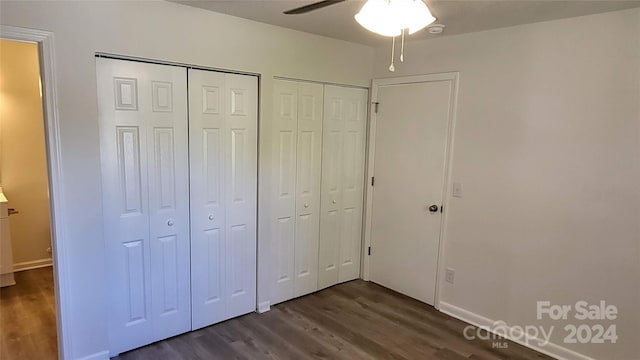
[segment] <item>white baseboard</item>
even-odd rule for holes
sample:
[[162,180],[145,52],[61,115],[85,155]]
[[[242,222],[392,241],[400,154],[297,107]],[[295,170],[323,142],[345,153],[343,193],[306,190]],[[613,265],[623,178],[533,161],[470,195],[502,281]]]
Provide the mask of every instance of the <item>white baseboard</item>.
[[77,360],[108,360],[110,359],[109,355],[109,351],[105,350],[106,351],[103,351],[86,356],[81,358],[77,358]]
[[257,312],[260,313],[264,313],[270,311],[270,301],[264,301],[260,303],[259,302]]
[[8,273],[0,275],[0,287],[2,287],[11,286],[16,284],[14,277],[14,273]]
[[[529,337],[529,341],[522,341],[522,339],[512,338],[508,336],[506,338],[514,342],[560,360],[595,360],[587,356],[553,343],[549,343],[544,346],[535,345],[543,340]],[[440,311],[446,314],[475,326],[490,330],[496,321],[458,307],[444,302],[440,302],[439,307]],[[500,333],[499,335],[504,337],[505,334]]]
[[16,272],[35,269],[45,267],[52,266],[52,259],[50,258],[45,258],[45,259],[16,263],[13,266],[14,272]]

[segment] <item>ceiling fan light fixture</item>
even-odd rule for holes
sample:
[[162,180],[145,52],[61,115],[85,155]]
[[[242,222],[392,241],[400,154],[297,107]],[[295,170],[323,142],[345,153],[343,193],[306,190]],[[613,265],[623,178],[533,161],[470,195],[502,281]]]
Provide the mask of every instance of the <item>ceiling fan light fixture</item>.
[[368,0],[354,17],[357,22],[366,29],[370,31],[384,36],[388,36],[392,37],[391,63],[388,70],[394,73],[395,67],[393,59],[395,52],[395,37],[401,35],[401,40],[400,61],[404,63],[404,50],[405,34],[412,34],[424,28],[436,20],[423,0]]
[[386,0],[368,0],[359,12],[354,17],[357,22],[366,29],[383,36],[397,36],[401,34],[401,29],[395,26],[397,21],[394,16],[390,11],[390,3]]
[[431,13],[429,9],[425,3],[421,0],[416,0],[412,2],[411,9],[407,14],[409,26],[408,25],[409,34],[412,34],[416,32],[421,30],[430,24],[437,20]]
[[422,29],[436,20],[432,15],[427,6],[422,0],[368,0],[358,13],[354,16],[356,21],[367,30],[385,36],[397,36],[401,35],[403,29],[407,29],[410,35]]

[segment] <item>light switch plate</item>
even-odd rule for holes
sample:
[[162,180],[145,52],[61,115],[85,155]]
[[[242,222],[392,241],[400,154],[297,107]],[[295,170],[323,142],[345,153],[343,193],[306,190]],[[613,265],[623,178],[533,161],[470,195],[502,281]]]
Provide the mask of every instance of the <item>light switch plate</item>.
[[462,183],[460,183],[454,182],[453,185],[452,196],[455,197],[461,198],[463,194],[463,187]]
[[445,274],[445,281],[451,284],[454,284],[455,280],[455,272],[456,270],[451,268],[447,268]]

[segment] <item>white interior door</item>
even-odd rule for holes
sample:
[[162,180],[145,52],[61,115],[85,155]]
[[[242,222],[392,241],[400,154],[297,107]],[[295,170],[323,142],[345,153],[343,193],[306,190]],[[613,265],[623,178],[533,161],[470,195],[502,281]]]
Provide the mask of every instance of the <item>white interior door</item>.
[[323,288],[341,282],[359,278],[362,241],[362,217],[364,174],[364,162],[367,104],[367,89],[325,85],[324,103],[322,186],[322,200],[319,255],[319,287]]
[[275,80],[274,93],[273,140],[273,181],[272,234],[275,280],[272,289],[272,305],[317,290],[317,284],[321,166],[323,85],[283,80]]
[[[376,118],[375,155],[371,240],[370,279],[379,284],[432,305],[434,301],[441,220],[440,208],[443,198],[445,159],[451,104],[452,81],[430,81],[428,82],[382,85],[377,88],[377,101],[379,106]],[[428,208],[435,204],[439,210],[431,212]]]
[[301,296],[318,290],[318,254],[321,168],[323,93],[322,84],[298,83],[298,114],[296,170],[296,226],[294,246],[295,256],[294,266],[295,270],[294,296]]
[[187,127],[187,93],[186,70],[179,67],[96,58],[101,144],[103,195],[107,256],[109,268],[109,329],[111,354],[115,354],[190,330],[189,251],[189,203]]
[[257,129],[257,77],[189,69],[189,119],[192,237],[191,258],[192,320],[193,330],[256,310],[256,245]]
[[225,136],[226,130],[224,105],[226,101],[224,74],[216,72],[194,72],[189,69],[189,98],[190,116],[189,120],[190,136],[191,231],[192,311],[192,328],[197,329],[224,320],[226,315],[225,286],[225,225],[224,188]]
[[297,118],[298,98],[298,83],[291,81],[276,80],[274,84],[272,137],[273,141],[272,172],[272,187],[273,191],[271,215],[271,238],[273,253],[274,269],[274,282],[272,286],[271,302],[274,304],[294,297],[295,259],[294,246],[296,226],[296,201],[297,153],[297,137],[298,127]]
[[231,318],[254,311],[256,307],[257,243],[257,156],[258,77],[254,76],[225,74],[225,88],[228,95],[225,107],[228,115],[228,125],[227,132],[228,140],[226,144],[228,151],[225,156],[226,180],[225,195],[227,203],[226,215],[227,253],[227,297],[228,301],[227,316]]

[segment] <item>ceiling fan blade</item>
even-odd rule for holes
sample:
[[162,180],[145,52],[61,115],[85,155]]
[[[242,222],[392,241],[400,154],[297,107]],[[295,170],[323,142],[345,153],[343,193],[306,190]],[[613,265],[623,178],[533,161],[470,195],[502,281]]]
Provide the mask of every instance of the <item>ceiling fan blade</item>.
[[300,7],[285,11],[284,14],[290,15],[294,15],[307,13],[318,9],[332,5],[345,1],[346,0],[322,0],[324,1],[319,1],[311,4]]

